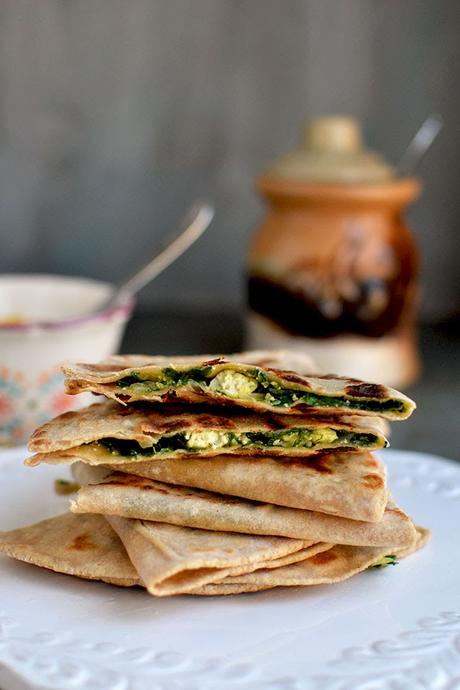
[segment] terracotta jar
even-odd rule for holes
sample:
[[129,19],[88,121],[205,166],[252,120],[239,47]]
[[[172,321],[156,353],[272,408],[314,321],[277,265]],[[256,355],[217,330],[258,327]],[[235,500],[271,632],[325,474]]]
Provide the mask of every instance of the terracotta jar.
[[393,171],[378,155],[361,148],[359,125],[349,118],[325,118],[308,125],[303,148],[285,157],[257,180],[257,188],[268,202],[268,214],[256,233],[250,249],[248,264],[248,294],[250,311],[248,317],[248,346],[256,348],[285,347],[305,350],[313,356],[322,371],[378,381],[396,386],[405,386],[415,379],[419,369],[414,326],[417,295],[417,252],[413,238],[403,219],[403,210],[420,194],[420,183],[415,179],[396,178]]

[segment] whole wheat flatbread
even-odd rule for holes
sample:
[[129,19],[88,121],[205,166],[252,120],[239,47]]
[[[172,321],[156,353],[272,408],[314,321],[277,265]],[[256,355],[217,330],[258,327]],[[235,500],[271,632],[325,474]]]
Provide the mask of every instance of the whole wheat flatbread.
[[[161,402],[200,402],[225,405],[236,405],[259,411],[280,412],[279,404],[283,404],[282,413],[308,413],[319,407],[322,413],[333,414],[340,413],[373,414],[394,420],[407,418],[415,407],[415,403],[403,394],[384,385],[331,375],[308,375],[286,369],[286,359],[281,359],[278,368],[265,364],[261,358],[239,356],[156,357],[130,355],[113,357],[97,364],[69,364],[62,367],[66,377],[66,391],[71,394],[89,391],[115,399],[124,404],[142,400]],[[247,392],[216,387],[216,377],[222,372],[232,372],[258,382],[258,388],[254,390],[255,397]],[[281,402],[274,399],[272,394],[276,389],[298,394],[294,400]],[[148,380],[162,381],[160,388],[153,389],[133,384]],[[300,369],[301,365],[297,362],[291,362]],[[249,363],[252,359],[260,364]],[[195,371],[195,378],[189,376]],[[360,409],[353,409],[357,403]]]
[[[0,533],[0,551],[16,559],[65,574],[71,574],[81,578],[100,580],[113,584],[129,586],[142,584],[127,556],[121,541],[102,517],[95,515],[80,516],[69,514],[49,519],[28,527]],[[277,586],[326,584],[343,580],[370,566],[388,553],[384,547],[334,547],[297,563],[269,569],[263,568],[244,575],[231,575],[225,580],[191,589],[188,593],[198,595],[216,595],[255,591]],[[400,559],[422,547],[429,537],[429,531],[417,527],[418,538],[412,547],[393,551]]]
[[[336,545],[331,549],[300,562],[284,566],[274,570],[262,569],[252,573],[235,577],[231,576],[220,582],[206,585],[187,593],[206,596],[236,594],[264,590],[282,586],[307,586],[337,583],[349,578],[371,567],[388,553],[387,549],[380,547],[346,546]],[[394,549],[393,554],[399,558],[406,557],[423,547],[430,538],[430,531],[422,527],[417,527],[417,538],[410,548]]]
[[363,522],[312,511],[288,508],[210,492],[198,489],[162,483],[134,475],[110,471],[103,467],[93,467],[83,463],[76,463],[72,470],[77,482],[82,485],[71,505],[71,511],[78,513],[98,513],[211,530],[263,535],[274,535],[320,542],[356,545],[399,547],[412,545],[415,538],[415,529],[409,517],[391,501],[387,505],[381,522]]
[[216,582],[226,577],[246,574],[260,568],[280,567],[331,548],[331,544],[313,544],[309,542],[276,537],[244,535],[204,530],[110,516],[105,517],[120,537],[131,560],[150,594],[161,596],[179,594],[206,583]]
[[72,575],[85,579],[100,580],[120,586],[130,586],[142,584],[125,551],[119,538],[102,516],[96,515],[76,515],[69,513],[41,521],[33,525],[0,533],[0,552],[18,560],[61,573]]
[[330,452],[309,458],[286,458],[274,459],[265,457],[243,458],[236,456],[222,456],[209,459],[163,459],[156,461],[112,465],[114,469],[167,483],[199,488],[220,494],[225,494],[276,505],[314,511],[369,522],[379,522],[382,518],[388,498],[385,466],[369,452],[340,453]]
[[[28,464],[73,462],[76,456],[91,464],[142,462],[147,458],[210,457],[223,454],[245,456],[261,455],[299,457],[310,456],[321,450],[335,448],[355,449],[363,446],[370,449],[383,447],[388,444],[382,429],[382,420],[375,417],[367,418],[340,414],[330,418],[316,416],[237,413],[228,410],[223,413],[209,410],[198,410],[186,406],[174,407],[148,405],[123,407],[112,401],[104,401],[79,410],[65,413],[44,424],[33,433],[28,448],[37,454],[28,460]],[[294,439],[299,439],[303,433],[313,434],[315,439],[311,447],[292,445]],[[260,436],[264,434],[268,445],[261,445]],[[242,446],[236,444],[236,437],[241,439]],[[287,437],[288,448],[281,445]],[[107,439],[110,443],[109,447],[105,446]]]

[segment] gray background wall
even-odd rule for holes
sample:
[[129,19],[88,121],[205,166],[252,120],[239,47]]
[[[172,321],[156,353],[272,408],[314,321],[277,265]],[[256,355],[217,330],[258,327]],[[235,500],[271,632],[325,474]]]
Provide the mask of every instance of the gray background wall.
[[423,252],[425,293],[423,307],[424,319],[442,318],[460,308],[459,176],[460,170],[459,103],[460,65],[460,5],[455,0],[186,0],[0,0],[0,271],[47,271],[117,279],[153,250],[160,238],[198,195],[213,199],[219,209],[212,231],[142,296],[145,309],[167,306],[236,307],[243,302],[242,259],[251,231],[263,209],[252,188],[254,175],[279,154],[293,147],[304,117],[343,111],[363,118],[369,142],[395,161],[422,119],[431,111],[442,112],[446,125],[442,138],[419,170],[427,186],[423,199],[410,214]]

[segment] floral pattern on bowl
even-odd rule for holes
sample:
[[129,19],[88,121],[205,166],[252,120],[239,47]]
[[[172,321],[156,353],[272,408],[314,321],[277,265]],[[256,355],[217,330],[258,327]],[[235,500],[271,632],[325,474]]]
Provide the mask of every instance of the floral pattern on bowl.
[[20,443],[29,437],[35,428],[49,419],[70,410],[80,407],[91,400],[91,396],[84,395],[78,397],[67,395],[64,391],[63,386],[64,376],[57,367],[42,373],[34,380],[29,380],[20,372],[1,367],[0,372],[0,443],[13,444]]
[[64,391],[60,364],[66,361],[95,361],[103,359],[117,351],[124,329],[133,307],[133,301],[130,297],[117,307],[94,314],[98,306],[109,297],[113,289],[109,284],[82,278],[38,275],[0,275],[0,315],[19,314],[22,318],[16,322],[7,320],[2,326],[0,317],[0,445],[14,445],[25,442],[36,427],[51,418],[68,410],[78,408],[92,400],[92,395],[67,396]]

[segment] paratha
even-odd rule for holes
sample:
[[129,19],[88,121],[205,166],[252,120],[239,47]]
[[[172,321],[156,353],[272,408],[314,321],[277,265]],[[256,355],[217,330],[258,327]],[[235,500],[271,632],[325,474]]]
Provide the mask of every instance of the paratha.
[[388,497],[385,466],[369,452],[342,452],[332,451],[315,455],[310,458],[286,458],[219,456],[208,459],[200,458],[181,458],[112,465],[112,468],[167,483],[199,488],[221,494],[236,496],[266,503],[330,514],[362,521],[376,522],[381,521]]
[[87,579],[100,580],[120,586],[131,586],[142,583],[131,563],[118,536],[103,517],[99,515],[77,515],[67,513],[29,526],[8,531],[0,532],[0,552],[18,560],[61,573]]
[[430,531],[422,527],[417,527],[417,537],[413,544],[410,548],[395,549],[388,559],[383,547],[349,546],[336,545],[331,549],[300,562],[289,565],[273,570],[261,569],[255,572],[244,575],[229,577],[219,582],[200,587],[188,593],[200,595],[224,595],[258,591],[283,586],[306,586],[332,584],[340,582],[374,566],[386,565],[386,561],[390,563],[396,559],[406,557],[423,547],[430,538]]
[[409,517],[390,500],[387,505],[381,521],[372,523],[349,519],[306,510],[287,508],[191,488],[167,484],[120,472],[113,472],[102,467],[93,467],[80,462],[73,467],[73,475],[82,486],[71,503],[71,510],[76,513],[98,513],[210,530],[251,534],[281,536],[312,541],[356,545],[398,547],[410,546],[415,538],[415,529]]
[[[144,585],[129,559],[121,541],[103,517],[96,515],[81,516],[66,514],[27,527],[0,533],[0,551],[16,559],[61,573],[123,586]],[[254,591],[279,586],[299,584],[325,584],[346,579],[366,568],[381,563],[388,554],[386,547],[334,547],[316,554],[312,557],[294,564],[271,569],[263,568],[246,574],[232,575],[222,580],[190,589],[187,593],[197,595],[223,595]],[[417,527],[418,538],[411,548],[395,549],[393,555],[399,558],[405,557],[425,544],[429,537],[429,531]],[[328,553],[333,557],[326,557]]]
[[338,415],[328,418],[322,416],[259,414],[244,411],[200,410],[190,406],[154,406],[146,404],[123,407],[115,402],[106,400],[83,409],[65,413],[38,428],[31,437],[28,449],[39,453],[27,463],[58,462],[49,454],[59,452],[59,462],[72,462],[76,455],[90,464],[136,462],[157,458],[194,457],[209,457],[225,454],[244,456],[265,455],[272,456],[307,456],[321,450],[337,448],[345,449],[375,449],[388,445],[382,429],[382,420],[376,417]]
[[331,548],[333,544],[314,544],[310,542],[277,537],[247,535],[190,528],[111,516],[107,516],[108,522],[120,537],[132,563],[150,594],[164,596],[182,593],[204,584],[219,581],[227,577],[247,574],[261,568],[267,569],[280,567],[304,559]]
[[206,403],[225,405],[235,405],[263,412],[267,411],[281,413],[310,413],[313,409],[328,414],[347,413],[380,416],[391,420],[406,419],[412,412],[416,404],[402,393],[381,384],[366,382],[355,379],[330,375],[309,375],[274,367],[253,364],[227,356],[186,358],[182,357],[170,358],[129,355],[114,357],[96,364],[68,364],[63,367],[66,378],[66,393],[75,394],[85,391],[101,394],[125,404],[136,401]]

